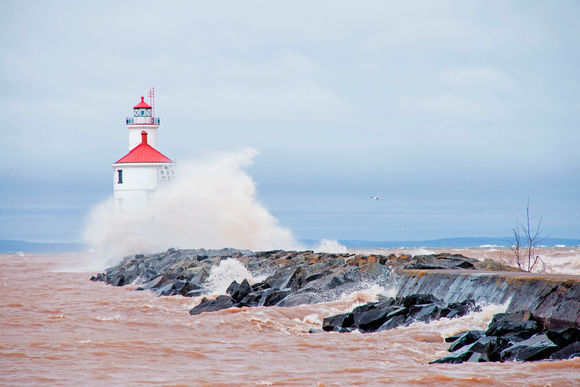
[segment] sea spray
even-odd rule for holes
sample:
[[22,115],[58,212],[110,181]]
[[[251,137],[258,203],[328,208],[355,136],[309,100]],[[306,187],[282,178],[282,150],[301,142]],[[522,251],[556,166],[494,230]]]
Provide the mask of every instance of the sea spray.
[[134,213],[115,213],[110,199],[94,208],[86,225],[85,239],[103,258],[103,265],[110,265],[113,259],[117,261],[124,256],[165,250],[170,247],[193,247],[216,248],[231,247],[256,250],[285,249],[296,249],[300,247],[288,229],[284,228],[256,198],[256,183],[242,168],[249,166],[257,153],[253,148],[236,152],[218,154],[207,160],[178,163],[178,178],[170,185],[152,195],[145,209]]
[[346,247],[335,240],[323,239],[322,239],[317,247],[314,248],[314,251],[318,252],[333,253],[347,253],[348,251]]
[[209,293],[218,295],[221,294],[226,294],[226,290],[233,281],[240,283],[246,278],[250,284],[262,281],[268,277],[266,276],[253,276],[239,260],[229,258],[220,262],[219,265],[212,267],[210,274],[206,281],[206,287]]

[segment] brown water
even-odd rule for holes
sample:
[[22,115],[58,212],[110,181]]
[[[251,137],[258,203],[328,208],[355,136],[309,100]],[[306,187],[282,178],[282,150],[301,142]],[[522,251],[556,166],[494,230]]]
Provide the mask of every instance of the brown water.
[[502,306],[487,306],[480,312],[455,320],[444,319],[428,324],[421,323],[374,334],[307,333],[310,328],[320,328],[323,317],[350,310],[356,305],[372,300],[377,294],[376,288],[347,295],[338,302],[290,308],[242,308],[191,316],[187,312],[198,300],[176,296],[158,298],[153,293],[132,291],[132,287],[115,287],[88,281],[92,273],[71,271],[92,257],[89,253],[58,255],[0,255],[0,385],[232,385],[290,385],[305,386],[382,385],[446,385],[461,386],[484,385],[569,386],[580,385],[580,357],[567,361],[523,363],[466,363],[458,365],[426,364],[445,355],[448,346],[442,338],[466,329],[484,329],[494,313],[502,311]]

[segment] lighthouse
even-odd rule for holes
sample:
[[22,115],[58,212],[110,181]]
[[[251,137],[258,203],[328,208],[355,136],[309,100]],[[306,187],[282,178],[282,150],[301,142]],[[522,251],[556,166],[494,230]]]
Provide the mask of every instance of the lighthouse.
[[152,88],[149,94],[151,104],[146,103],[143,96],[138,104],[133,107],[133,117],[126,118],[126,124],[129,134],[129,153],[111,165],[114,171],[114,207],[116,212],[133,212],[145,209],[154,193],[165,185],[172,181],[175,175],[175,162],[170,159],[157,150],[157,131],[161,122],[154,112],[154,91]]

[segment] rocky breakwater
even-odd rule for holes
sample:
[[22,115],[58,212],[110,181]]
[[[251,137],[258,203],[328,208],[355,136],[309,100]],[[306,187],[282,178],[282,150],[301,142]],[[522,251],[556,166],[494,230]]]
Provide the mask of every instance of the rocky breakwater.
[[[455,254],[445,254],[412,256],[408,255],[348,254],[316,253],[312,251],[284,251],[280,250],[259,252],[229,249],[215,250],[182,250],[170,249],[163,253],[140,255],[125,258],[122,262],[91,278],[94,281],[103,281],[114,286],[133,284],[140,285],[137,290],[150,290],[161,296],[181,295],[188,297],[206,296],[190,313],[195,314],[233,307],[272,306],[292,306],[330,301],[338,298],[343,294],[374,284],[395,286],[399,270],[421,267],[433,269],[462,269],[475,270],[482,262]],[[232,281],[224,292],[216,297],[215,281],[220,267],[227,266],[228,260],[235,260],[246,273],[244,280]]]
[[325,331],[349,332],[357,329],[363,333],[378,332],[417,322],[428,322],[442,318],[454,318],[463,316],[473,310],[479,310],[473,299],[449,304],[445,304],[430,294],[416,294],[400,298],[394,298],[390,297],[379,302],[372,302],[356,307],[350,312],[325,318],[321,328]]
[[580,356],[580,329],[570,327],[558,330],[549,330],[541,329],[541,325],[527,309],[515,312],[498,314],[494,316],[486,331],[478,330],[468,331],[446,338],[446,342],[453,342],[449,349],[450,355],[432,362],[433,363],[445,363],[514,361],[564,360]]
[[420,293],[429,293],[446,303],[459,302],[466,299],[474,299],[478,303],[484,303],[502,305],[507,305],[506,312],[515,312],[519,310],[529,310],[537,321],[546,329],[558,329],[568,327],[580,327],[580,277],[571,275],[541,274],[518,272],[507,272],[448,270],[404,270],[400,273],[397,297]]
[[[488,361],[562,359],[580,355],[580,280],[579,276],[541,275],[518,272],[514,269],[488,260],[482,262],[456,254],[409,255],[345,254],[316,253],[312,251],[270,251],[256,252],[230,249],[212,250],[169,250],[163,253],[127,257],[121,263],[90,279],[118,286],[137,284],[136,290],[150,290],[161,296],[178,295],[201,298],[200,303],[189,312],[193,315],[234,307],[277,306],[293,306],[331,301],[356,290],[362,290],[373,284],[391,287],[398,292],[395,297],[379,297],[379,301],[358,306],[351,312],[324,318],[323,331],[349,332],[356,329],[364,333],[375,332],[413,323],[463,316],[483,303],[508,304],[507,313],[495,316],[487,331],[469,331],[451,338],[450,355],[435,362]],[[215,284],[226,279],[225,287]],[[228,270],[234,270],[234,281]]]

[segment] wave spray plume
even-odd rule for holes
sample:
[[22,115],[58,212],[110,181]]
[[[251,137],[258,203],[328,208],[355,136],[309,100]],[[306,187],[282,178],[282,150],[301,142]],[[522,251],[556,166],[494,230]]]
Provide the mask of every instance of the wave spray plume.
[[256,183],[242,168],[249,166],[258,152],[251,148],[232,153],[215,155],[209,160],[178,163],[178,178],[167,187],[156,192],[149,202],[147,208],[135,213],[114,213],[111,199],[95,207],[90,216],[85,232],[85,239],[100,256],[110,262],[131,254],[161,251],[170,247],[183,248],[215,248],[232,247],[251,250],[296,249],[300,247],[289,230],[278,225],[278,221],[256,200]]

